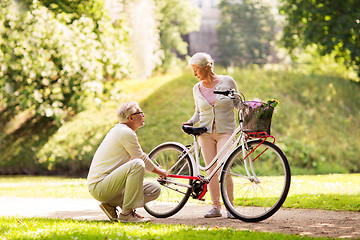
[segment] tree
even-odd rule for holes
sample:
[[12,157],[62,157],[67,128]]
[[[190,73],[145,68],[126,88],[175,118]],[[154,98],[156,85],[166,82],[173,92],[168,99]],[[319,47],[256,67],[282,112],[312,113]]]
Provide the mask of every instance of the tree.
[[[115,30],[105,17],[97,21],[85,16],[73,19],[66,14],[54,14],[36,0],[25,9],[9,0],[3,0],[1,4],[0,27],[0,62],[2,63],[0,71],[0,82],[2,87],[0,91],[0,111],[2,115],[2,123],[14,116],[17,112],[26,110],[31,111],[34,116],[42,116],[62,121],[67,115],[81,110],[83,99],[88,91],[102,90],[102,82],[107,76],[120,77],[126,74],[128,61],[124,52],[124,34]],[[101,29],[101,32],[95,33],[96,29]]]
[[262,65],[266,63],[268,56],[272,53],[275,37],[275,21],[270,12],[270,7],[262,4],[261,1],[253,0],[244,0],[234,4],[234,1],[222,0],[219,5],[221,12],[221,20],[217,30],[219,45],[219,54],[222,58],[222,63],[226,66],[232,65],[239,66],[245,66],[251,64],[257,64]]
[[83,14],[78,16],[63,12],[51,11],[40,2],[35,0],[28,4],[20,4],[12,0],[1,0],[0,5],[0,126],[0,174],[9,169],[8,173],[28,173],[42,169],[35,154],[62,123],[83,109],[85,104],[84,100],[89,94],[104,93],[104,82],[109,78],[123,78],[128,72],[128,58],[125,51],[126,41],[126,32],[120,27],[115,28],[105,14],[100,19],[94,19]]
[[154,70],[159,71],[166,72],[178,62],[180,56],[187,55],[187,44],[182,37],[199,28],[200,20],[200,13],[198,9],[191,6],[189,0],[107,0],[107,6],[113,19],[124,16],[126,26],[129,31],[129,51],[131,55],[132,71],[132,77],[145,78],[150,76]]
[[322,55],[329,54],[334,51],[337,53],[337,57],[343,57],[348,67],[354,65],[359,67],[360,63],[360,1],[356,0],[334,0],[330,1],[316,0],[282,0],[283,4],[280,13],[286,17],[286,25],[284,28],[284,34],[283,38],[285,45],[291,52],[299,46],[305,46],[313,44],[318,44]]
[[200,14],[199,9],[193,7],[188,0],[154,0],[157,10],[157,17],[159,21],[160,47],[163,52],[162,62],[160,68],[163,71],[167,71],[172,65],[176,64],[177,59],[178,55],[184,55],[188,54],[187,43],[183,40],[182,36],[189,34],[189,33],[198,29],[200,25]]

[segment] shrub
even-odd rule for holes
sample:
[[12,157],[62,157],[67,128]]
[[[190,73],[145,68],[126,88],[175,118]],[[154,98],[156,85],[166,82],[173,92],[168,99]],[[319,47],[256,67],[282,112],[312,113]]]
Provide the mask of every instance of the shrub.
[[[70,24],[66,24],[67,14],[53,15],[49,10],[36,2],[30,6],[29,11],[22,11],[11,1],[4,1],[2,5],[0,21],[2,27],[0,31],[1,43],[0,61],[2,65],[0,73],[1,85],[6,86],[1,92],[0,97],[4,100],[1,107],[12,112],[24,110],[31,110],[35,115],[39,114],[46,117],[52,117],[60,121],[64,119],[68,114],[74,113],[82,109],[82,104],[87,92],[102,90],[102,82],[105,76],[120,77],[126,74],[127,59],[122,46],[124,40],[112,27],[110,23],[103,18],[97,22],[87,17],[81,17]],[[100,25],[101,34],[97,35],[94,31]]]
[[[128,73],[128,58],[125,50],[127,34],[120,23],[116,28],[105,14],[96,17],[96,19],[83,15],[74,18],[68,13],[54,13],[35,1],[28,5],[17,5],[16,1],[5,0],[0,2],[0,85],[5,87],[0,88],[0,108],[1,120],[0,125],[1,149],[0,163],[3,168],[2,172],[7,171],[5,166],[9,169],[8,173],[31,173],[44,171],[44,162],[38,162],[36,154],[61,124],[83,110],[86,98],[101,95],[107,91],[103,83],[108,79],[125,77]],[[19,118],[25,114],[25,118]],[[45,171],[50,167],[46,166]]]

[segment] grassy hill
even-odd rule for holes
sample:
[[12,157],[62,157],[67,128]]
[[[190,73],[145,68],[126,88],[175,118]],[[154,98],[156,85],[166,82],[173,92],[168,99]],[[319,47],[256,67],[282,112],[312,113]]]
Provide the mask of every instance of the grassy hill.
[[[277,98],[280,102],[273,117],[272,128],[272,134],[277,138],[277,143],[284,151],[288,157],[294,174],[338,173],[351,172],[360,172],[360,163],[357,156],[360,151],[360,109],[360,84],[337,77],[321,75],[297,73],[292,71],[281,71],[253,69],[238,69],[230,73],[222,69],[216,69],[215,73],[232,75],[237,82],[240,91],[250,100],[256,97],[265,101],[270,98]],[[144,151],[148,152],[158,144],[167,141],[177,141],[187,144],[192,140],[181,131],[181,123],[187,120],[192,116],[194,109],[192,93],[192,87],[197,81],[193,76],[191,72],[186,70],[185,73],[159,76],[146,80],[129,80],[119,81],[114,88],[114,93],[111,98],[104,98],[100,106],[93,99],[89,100],[87,109],[65,124],[50,136],[41,135],[40,139],[47,139],[45,144],[38,147],[25,156],[21,144],[11,148],[13,152],[7,152],[6,166],[4,159],[0,159],[0,166],[4,169],[12,163],[11,167],[16,167],[20,161],[27,161],[27,168],[50,170],[50,173],[63,173],[73,175],[85,175],[94,152],[107,132],[116,122],[116,110],[121,103],[134,100],[139,102],[146,115],[145,119],[146,125],[137,132]],[[39,139],[31,139],[35,142]]]
[[[286,153],[290,161],[294,173],[302,174],[317,173],[352,172],[360,172],[360,165],[356,154],[360,149],[360,145],[357,140],[360,136],[360,113],[359,109],[360,103],[359,84],[339,78],[322,75],[307,75],[284,71],[248,70],[236,70],[232,75],[237,82],[240,91],[250,100],[256,97],[265,101],[272,98],[277,98],[280,102],[273,117],[272,128],[272,133],[277,139],[277,143]],[[192,116],[194,108],[192,93],[192,88],[196,81],[191,73],[186,73],[161,87],[141,103],[143,109],[147,114],[146,121],[147,125],[139,131],[139,138],[146,151],[158,144],[165,141],[179,141],[185,143],[191,141],[181,131],[181,123],[187,120]],[[218,74],[228,74],[223,70],[219,70]]]

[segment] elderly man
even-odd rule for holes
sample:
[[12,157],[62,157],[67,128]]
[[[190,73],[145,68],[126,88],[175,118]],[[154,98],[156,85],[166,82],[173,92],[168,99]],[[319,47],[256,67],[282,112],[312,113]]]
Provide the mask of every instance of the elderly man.
[[[166,175],[165,170],[155,166],[145,153],[142,150],[135,132],[138,128],[144,126],[144,115],[137,102],[130,102],[122,105],[119,109],[118,113],[119,123],[114,126],[107,134],[94,155],[87,178],[89,187],[90,194],[97,200],[101,202],[100,207],[109,218],[111,220],[119,220],[123,222],[146,222],[150,220],[135,213],[135,209],[141,207],[146,203],[156,199],[160,194],[160,186],[155,183],[144,182],[144,174],[145,170],[155,173],[162,177]],[[123,211],[118,215],[117,209],[118,205]]]

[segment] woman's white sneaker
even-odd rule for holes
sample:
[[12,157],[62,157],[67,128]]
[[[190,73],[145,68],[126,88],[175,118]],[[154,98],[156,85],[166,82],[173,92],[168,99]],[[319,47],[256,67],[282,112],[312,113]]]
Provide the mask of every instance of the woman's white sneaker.
[[215,207],[213,208],[203,216],[206,218],[209,218],[222,217],[222,215],[220,211],[220,210]]

